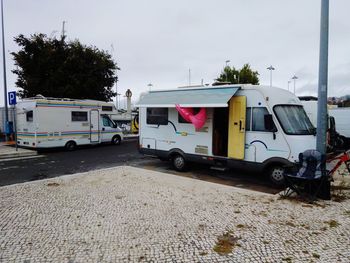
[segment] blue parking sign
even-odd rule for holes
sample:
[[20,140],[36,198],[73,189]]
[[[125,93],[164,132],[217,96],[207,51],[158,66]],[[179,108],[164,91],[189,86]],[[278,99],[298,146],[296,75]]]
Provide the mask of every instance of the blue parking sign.
[[8,92],[8,97],[9,105],[16,105],[16,91],[12,91],[14,92]]

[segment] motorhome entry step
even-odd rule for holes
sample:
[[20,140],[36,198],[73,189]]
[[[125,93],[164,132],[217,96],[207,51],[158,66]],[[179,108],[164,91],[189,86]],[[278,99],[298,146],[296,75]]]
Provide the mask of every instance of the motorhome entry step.
[[228,169],[227,167],[212,166],[211,165],[210,169],[224,172],[225,171],[229,170]]

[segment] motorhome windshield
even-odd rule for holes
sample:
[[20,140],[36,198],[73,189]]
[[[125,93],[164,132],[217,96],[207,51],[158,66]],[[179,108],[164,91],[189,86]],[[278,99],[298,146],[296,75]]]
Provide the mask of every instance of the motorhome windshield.
[[303,107],[298,105],[278,105],[274,107],[274,111],[285,133],[291,135],[308,135],[315,134],[315,129],[311,122],[307,116]]

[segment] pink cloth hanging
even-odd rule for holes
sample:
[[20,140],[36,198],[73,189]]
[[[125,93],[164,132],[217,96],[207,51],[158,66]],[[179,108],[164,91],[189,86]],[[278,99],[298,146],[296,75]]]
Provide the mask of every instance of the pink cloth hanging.
[[207,117],[206,112],[206,108],[201,108],[199,112],[195,115],[194,114],[193,108],[183,108],[176,104],[175,106],[180,115],[188,122],[191,122],[197,130],[203,127],[206,121]]

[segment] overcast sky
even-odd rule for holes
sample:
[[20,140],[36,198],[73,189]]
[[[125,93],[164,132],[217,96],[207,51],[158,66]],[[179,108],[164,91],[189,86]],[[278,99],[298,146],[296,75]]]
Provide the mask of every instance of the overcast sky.
[[[119,73],[118,92],[124,93],[129,87],[133,92],[133,100],[137,100],[140,92],[148,90],[147,84],[152,83],[154,89],[166,89],[186,85],[189,81],[189,69],[191,69],[191,84],[200,84],[202,78],[205,83],[211,83],[218,76],[225,65],[225,60],[230,60],[229,66],[241,67],[245,63],[250,63],[252,68],[260,72],[260,83],[268,85],[270,80],[268,66],[273,65],[276,69],[273,73],[273,85],[287,89],[288,82],[295,73],[299,78],[296,82],[297,95],[317,95],[319,48],[320,16],[320,0],[192,0],[165,1],[161,0],[39,0],[4,0],[5,38],[7,68],[8,90],[16,90],[14,85],[16,77],[11,71],[13,67],[13,60],[9,53],[18,49],[12,39],[19,34],[29,35],[35,33],[44,33],[50,36],[60,37],[62,26],[62,21],[66,21],[66,35],[69,40],[79,39],[82,43],[112,52],[113,57],[121,69]],[[350,0],[330,0],[329,79],[329,96],[338,96],[350,94],[350,24],[349,20]],[[0,105],[3,105],[3,71],[1,66],[0,81]]]

